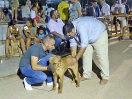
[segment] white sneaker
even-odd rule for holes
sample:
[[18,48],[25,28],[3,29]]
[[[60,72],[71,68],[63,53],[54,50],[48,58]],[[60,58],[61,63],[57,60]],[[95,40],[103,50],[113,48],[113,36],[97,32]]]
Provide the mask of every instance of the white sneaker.
[[24,86],[26,90],[32,90],[32,89],[31,85],[26,82],[26,76],[23,81],[24,82]]
[[[53,86],[53,82],[49,82],[51,83],[47,83],[47,86]],[[57,82],[56,86],[58,89],[59,84]]]

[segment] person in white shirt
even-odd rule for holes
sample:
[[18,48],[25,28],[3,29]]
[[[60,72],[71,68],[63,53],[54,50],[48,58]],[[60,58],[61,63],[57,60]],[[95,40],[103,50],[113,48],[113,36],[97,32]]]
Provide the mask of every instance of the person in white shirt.
[[[126,14],[126,10],[125,5],[127,1],[128,0],[121,0],[121,4],[119,4],[118,9],[118,14]],[[121,33],[123,33],[124,35],[125,31],[126,23],[126,18],[124,17],[119,17],[118,19],[120,20],[121,28]],[[123,40],[122,35],[121,37],[120,35],[119,40]]]
[[31,1],[27,0],[29,1],[26,1],[26,5],[22,8],[22,17],[24,20],[28,20],[26,19],[30,18],[30,11]]
[[57,10],[52,10],[50,13],[51,18],[47,24],[47,27],[52,35],[54,36],[55,42],[55,46],[56,48],[60,45],[62,41],[68,41],[69,39],[67,35],[66,37],[63,33],[63,28],[64,24],[62,20],[59,18],[58,19],[58,14]]
[[110,32],[108,28],[108,26],[110,22],[110,7],[106,2],[105,0],[100,0],[100,3],[102,7],[101,10],[102,17],[105,17],[106,19],[106,28],[109,35],[110,33]]
[[[77,19],[73,21],[71,22],[73,23],[68,23],[64,25],[63,30],[64,35],[65,35],[69,36],[70,40],[71,54],[77,52],[76,57],[74,57],[70,60],[72,61],[71,66],[75,63],[82,57],[83,63],[83,77],[80,78],[81,81],[91,79],[92,67],[92,63],[93,49],[95,50],[96,54],[97,57],[99,62],[99,66],[101,70],[101,74],[102,80],[101,78],[100,84],[102,84],[102,85],[107,83],[109,78],[109,67],[108,50],[108,36],[107,32],[105,28],[105,25],[100,21],[94,18],[90,17],[82,17]],[[77,46],[80,45],[80,48],[78,52],[77,51]]]

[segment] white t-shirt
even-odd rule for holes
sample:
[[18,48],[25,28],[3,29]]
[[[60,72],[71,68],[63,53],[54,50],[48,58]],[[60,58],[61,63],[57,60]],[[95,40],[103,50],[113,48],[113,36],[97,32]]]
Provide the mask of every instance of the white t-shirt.
[[109,16],[110,14],[110,6],[106,3],[104,3],[101,9],[102,14],[104,14],[104,16]]
[[57,22],[55,21],[51,18],[48,23],[47,26],[51,33],[52,32],[56,32],[64,36],[63,32],[63,28],[64,24],[62,20],[59,18],[58,17]]
[[118,9],[121,8],[121,13],[124,13],[125,15],[126,11],[125,5],[121,4],[119,4]]
[[115,13],[116,14],[118,14],[118,7],[119,5],[117,3],[116,5],[111,7],[111,11]]

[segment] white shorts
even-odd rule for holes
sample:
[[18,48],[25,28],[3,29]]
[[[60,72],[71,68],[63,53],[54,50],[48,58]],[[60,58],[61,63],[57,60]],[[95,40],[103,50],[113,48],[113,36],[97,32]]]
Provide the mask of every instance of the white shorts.
[[120,17],[118,18],[120,22],[121,20],[123,24],[123,27],[126,26],[126,18],[124,17]]

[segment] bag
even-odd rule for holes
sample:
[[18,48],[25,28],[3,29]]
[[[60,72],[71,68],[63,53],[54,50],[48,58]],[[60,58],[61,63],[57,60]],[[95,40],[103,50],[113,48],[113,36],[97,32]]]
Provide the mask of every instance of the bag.
[[61,54],[61,52],[65,52],[66,51],[67,41],[62,41],[60,45],[58,46],[58,50]]

